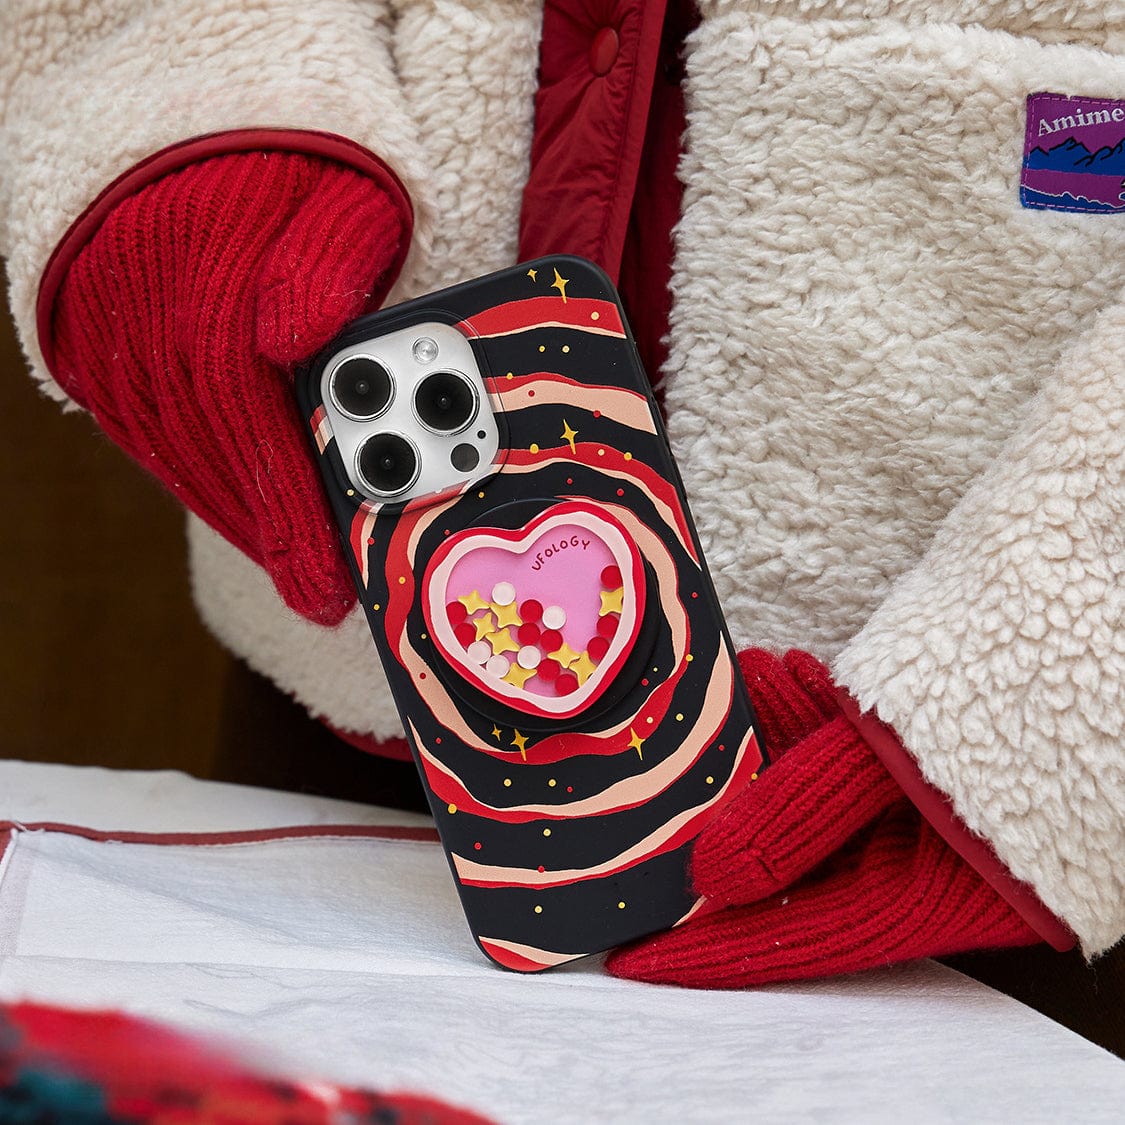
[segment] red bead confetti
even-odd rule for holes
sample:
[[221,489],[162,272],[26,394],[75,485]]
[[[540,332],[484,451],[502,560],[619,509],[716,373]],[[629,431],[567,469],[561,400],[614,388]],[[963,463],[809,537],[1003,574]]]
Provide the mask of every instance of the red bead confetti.
[[539,641],[540,635],[540,630],[538,625],[533,622],[527,622],[519,626],[517,633],[519,641],[522,646],[527,646],[534,645]]
[[578,680],[576,675],[568,671],[559,674],[555,680],[555,690],[560,695],[569,695],[578,689],[579,685]]
[[614,614],[607,614],[599,618],[597,629],[599,635],[611,640],[616,633],[619,622],[619,617]]
[[542,618],[543,608],[539,601],[533,599],[529,599],[520,606],[519,611],[521,619],[526,623],[533,623],[537,622]]
[[459,643],[466,649],[476,640],[476,632],[472,623],[466,621],[455,627],[455,635]]
[[449,622],[451,626],[456,627],[466,620],[468,616],[468,611],[464,604],[459,601],[455,600],[447,604],[446,609]]
[[609,565],[602,570],[600,577],[603,588],[610,590],[615,590],[623,585],[622,576],[619,568],[615,565]]
[[548,681],[552,681],[558,676],[562,669],[560,664],[556,661],[551,659],[543,659],[536,668],[536,674],[541,680]]
[[609,640],[601,636],[595,636],[589,640],[586,650],[591,660],[599,664],[604,658],[609,648]]
[[563,636],[559,631],[547,629],[541,634],[540,645],[547,654],[555,652],[560,649],[563,643]]

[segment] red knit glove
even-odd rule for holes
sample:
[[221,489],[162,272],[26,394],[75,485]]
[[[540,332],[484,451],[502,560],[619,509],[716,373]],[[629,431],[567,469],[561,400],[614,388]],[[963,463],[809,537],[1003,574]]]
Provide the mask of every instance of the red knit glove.
[[286,604],[313,621],[330,625],[342,620],[355,598],[292,397],[288,369],[326,344],[346,322],[385,297],[411,226],[404,202],[388,196],[372,178],[328,160],[285,151],[215,156],[166,175],[116,206],[75,260],[58,292],[53,321],[58,381],[76,401],[90,410],[108,435],[155,475],[195,513],[266,570]]
[[999,894],[930,827],[836,705],[836,689],[825,667],[808,654],[792,651],[782,661],[761,650],[748,650],[739,657],[774,763],[697,839],[691,871],[695,889],[718,908],[670,931],[619,950],[608,959],[608,970],[616,976],[697,987],[736,988],[850,972],[928,956],[1036,943],[1041,939]]

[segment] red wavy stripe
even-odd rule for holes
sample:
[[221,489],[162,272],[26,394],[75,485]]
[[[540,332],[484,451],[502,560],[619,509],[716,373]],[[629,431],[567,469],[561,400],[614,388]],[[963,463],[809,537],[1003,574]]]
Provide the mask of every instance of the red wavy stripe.
[[602,335],[625,336],[625,331],[616,305],[611,302],[589,298],[544,296],[515,301],[487,309],[459,323],[456,327],[467,336],[492,337],[516,333],[533,329],[558,326],[583,330]]

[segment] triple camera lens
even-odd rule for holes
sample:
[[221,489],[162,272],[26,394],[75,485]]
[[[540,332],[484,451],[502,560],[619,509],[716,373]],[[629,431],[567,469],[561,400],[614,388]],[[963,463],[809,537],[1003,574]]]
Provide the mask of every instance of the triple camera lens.
[[366,357],[354,357],[340,364],[332,376],[332,392],[340,408],[349,415],[360,420],[374,418],[384,411],[390,402],[393,392],[393,385],[390,373],[381,363]]
[[415,389],[414,402],[417,416],[429,429],[441,433],[454,433],[464,428],[475,415],[477,404],[474,390],[464,377],[449,371],[439,371],[426,376]]
[[358,454],[358,468],[360,474],[371,490],[382,495],[392,496],[403,491],[413,483],[418,473],[418,456],[410,442],[395,433],[384,432],[374,435],[365,441]]

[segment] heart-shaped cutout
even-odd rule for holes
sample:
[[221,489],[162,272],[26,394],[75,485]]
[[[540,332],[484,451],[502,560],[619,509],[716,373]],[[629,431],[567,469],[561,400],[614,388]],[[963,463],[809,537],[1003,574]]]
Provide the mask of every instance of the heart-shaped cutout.
[[630,655],[641,626],[646,595],[643,565],[637,546],[622,524],[608,512],[579,500],[555,504],[517,529],[471,527],[445,540],[432,558],[423,579],[423,610],[431,638],[445,660],[474,686],[504,704],[538,717],[564,719],[580,714],[605,692]]

